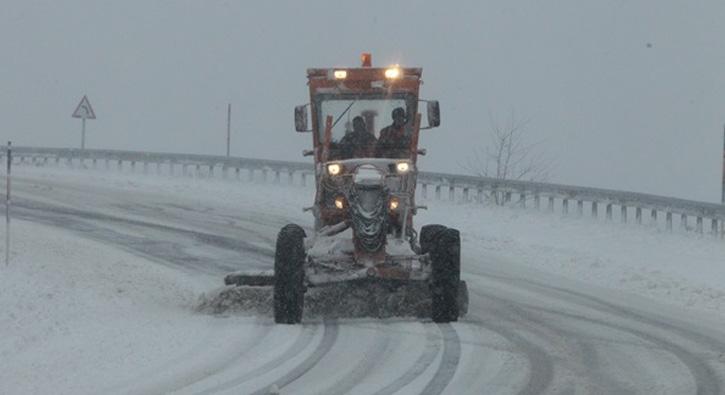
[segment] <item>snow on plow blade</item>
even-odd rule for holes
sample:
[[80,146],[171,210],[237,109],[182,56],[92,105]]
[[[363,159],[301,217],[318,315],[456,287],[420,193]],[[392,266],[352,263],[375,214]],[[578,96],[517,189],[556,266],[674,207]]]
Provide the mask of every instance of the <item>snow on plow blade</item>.
[[[304,317],[309,318],[351,318],[370,317],[379,318],[402,317],[430,318],[432,300],[430,290],[427,283],[422,281],[410,281],[406,282],[371,279],[336,283],[318,287],[308,287],[304,297]],[[216,314],[239,313],[272,316],[273,304],[273,288],[274,278],[272,273],[233,273],[224,278],[227,286],[209,294],[202,295],[197,310],[201,312]],[[465,281],[460,281],[458,296],[459,315],[464,316],[468,309],[468,291]]]

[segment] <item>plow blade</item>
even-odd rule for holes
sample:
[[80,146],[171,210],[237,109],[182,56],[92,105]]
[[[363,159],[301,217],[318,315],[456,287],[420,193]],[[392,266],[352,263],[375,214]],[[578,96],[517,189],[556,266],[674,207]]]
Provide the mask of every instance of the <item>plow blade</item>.
[[[365,317],[382,318],[403,317],[430,318],[432,298],[427,283],[420,281],[413,281],[405,283],[374,280],[362,280],[308,288],[304,297],[304,318],[360,318]],[[234,313],[272,316],[273,296],[273,275],[257,273],[235,273],[227,276],[228,286],[201,297],[197,310],[201,312],[216,314]],[[459,316],[464,316],[468,309],[468,294],[466,282],[460,281],[458,297]],[[245,283],[238,287],[238,282]]]
[[274,271],[265,271],[245,272],[241,271],[228,274],[224,279],[225,285],[242,286],[274,286]]

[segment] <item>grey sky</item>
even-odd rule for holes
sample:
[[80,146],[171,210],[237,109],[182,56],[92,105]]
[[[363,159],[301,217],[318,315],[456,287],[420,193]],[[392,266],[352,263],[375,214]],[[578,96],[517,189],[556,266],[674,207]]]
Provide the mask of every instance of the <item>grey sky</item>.
[[0,16],[0,125],[3,136],[19,145],[79,146],[80,121],[69,116],[84,93],[88,96],[99,119],[88,123],[87,147],[224,154],[226,102],[233,103],[233,155],[301,160],[301,151],[310,145],[310,136],[293,132],[292,107],[307,101],[305,71],[307,67],[357,66],[360,52],[371,51],[375,65],[397,64],[424,67],[424,97],[441,100],[443,127],[423,133],[421,144],[430,153],[420,162],[426,170],[462,172],[460,165],[472,152],[473,146],[485,144],[490,113],[502,118],[512,109],[528,119],[531,139],[539,141],[556,163],[550,181],[654,193],[711,201],[719,201],[725,105],[725,1],[556,1],[416,2],[412,1],[320,2],[103,2],[3,1]]

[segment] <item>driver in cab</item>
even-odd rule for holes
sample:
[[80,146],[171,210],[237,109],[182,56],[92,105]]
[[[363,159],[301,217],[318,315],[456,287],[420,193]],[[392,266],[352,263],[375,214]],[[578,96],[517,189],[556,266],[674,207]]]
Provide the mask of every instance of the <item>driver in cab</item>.
[[341,151],[341,159],[345,159],[371,157],[375,151],[377,140],[374,135],[367,130],[365,120],[360,116],[353,117],[352,130],[341,139],[339,144]]
[[405,125],[407,121],[405,111],[402,107],[398,107],[393,110],[391,115],[393,120],[392,124],[384,128],[380,132],[380,136],[376,148],[376,157],[385,158],[403,158],[407,156],[409,148],[409,138],[406,134],[405,129]]

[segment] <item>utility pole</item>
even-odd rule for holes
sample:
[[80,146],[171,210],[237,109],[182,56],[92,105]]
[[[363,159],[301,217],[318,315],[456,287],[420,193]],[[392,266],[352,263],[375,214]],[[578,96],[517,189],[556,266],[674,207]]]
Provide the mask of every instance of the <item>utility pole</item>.
[[226,152],[226,156],[229,157],[230,155],[230,139],[231,111],[231,105],[229,102],[228,106],[227,117],[227,133]]
[[6,254],[5,258],[6,262],[6,266],[9,265],[10,253],[10,216],[11,194],[11,174],[12,154],[11,143],[12,142],[8,141],[7,146],[7,153],[6,151],[7,159],[6,189]]
[[725,205],[725,127],[724,125],[723,136],[724,136],[723,141],[723,167],[722,184],[722,188],[721,203]]

